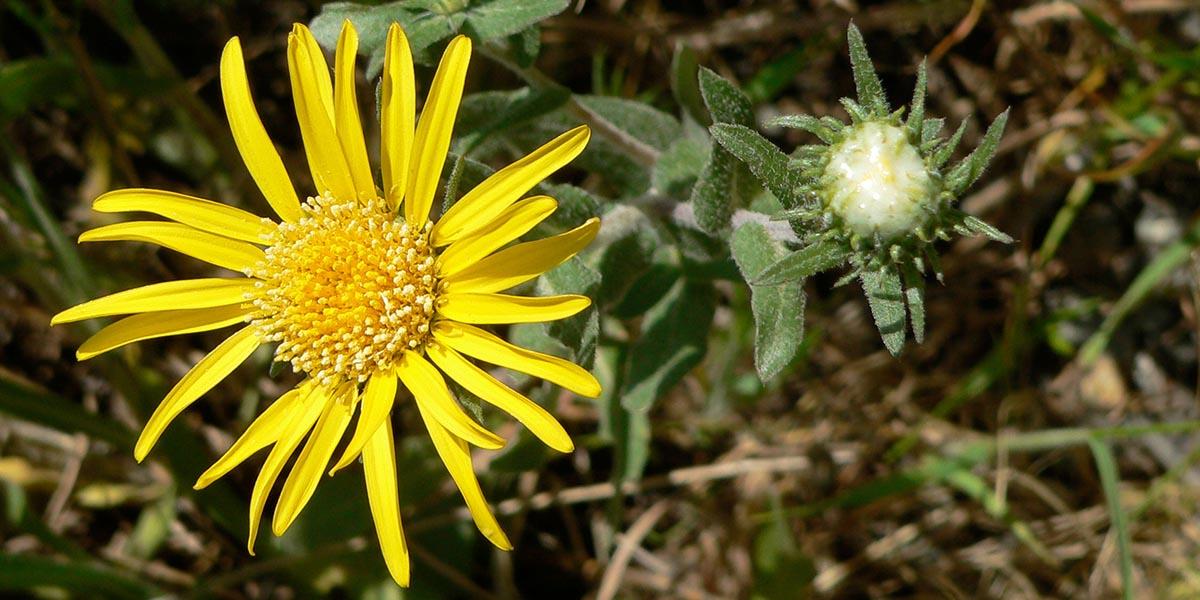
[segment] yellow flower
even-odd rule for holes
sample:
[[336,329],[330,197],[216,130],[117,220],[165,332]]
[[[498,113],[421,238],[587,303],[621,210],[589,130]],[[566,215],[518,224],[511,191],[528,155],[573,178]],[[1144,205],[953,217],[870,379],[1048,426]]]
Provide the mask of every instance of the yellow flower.
[[[339,37],[332,80],[323,54],[308,28],[296,24],[288,40],[288,63],[296,111],[316,193],[302,204],[253,105],[238,38],[230,39],[221,58],[221,88],[233,136],[252,177],[280,219],[278,223],[223,204],[159,190],[125,189],[102,195],[93,205],[100,212],[146,211],[172,220],[124,222],[84,232],[80,242],[130,240],[154,243],[245,275],[241,278],[204,278],[147,285],[83,303],[54,316],[53,324],[131,313],[83,342],[76,355],[82,360],[139,340],[246,324],[196,364],[162,400],[136,442],[135,457],[142,461],[173,418],[216,385],[264,343],[278,343],[274,355],[307,377],[269,406],[221,458],[198,479],[196,488],[203,488],[260,450],[273,445],[251,495],[249,547],[251,554],[266,498],[288,459],[305,442],[282,488],[272,521],[273,533],[282,535],[309,500],[323,471],[333,472],[362,457],[369,503],[386,564],[398,584],[409,583],[409,561],[399,515],[391,410],[399,384],[409,390],[436,449],[458,487],[480,531],[499,548],[512,548],[484,498],[472,467],[469,444],[494,450],[505,441],[469,417],[449,391],[443,373],[472,393],[515,417],[550,447],[566,453],[574,448],[566,432],[548,412],[471,362],[470,358],[540,377],[587,397],[597,397],[601,386],[589,372],[565,360],[514,346],[476,325],[539,322],[569,317],[590,305],[584,296],[523,297],[498,293],[548,271],[583,249],[596,236],[598,219],[551,238],[509,245],[557,209],[554,198],[520,196],[581,153],[590,136],[585,125],[567,132],[486,179],[432,223],[429,215],[450,141],[471,51],[469,38],[455,37],[442,58],[418,122],[411,54],[402,28],[393,24],[388,33],[382,84],[381,131],[382,191],[373,181],[355,95],[354,77],[357,33],[347,21]],[[331,460],[356,411],[358,421],[339,459]]]

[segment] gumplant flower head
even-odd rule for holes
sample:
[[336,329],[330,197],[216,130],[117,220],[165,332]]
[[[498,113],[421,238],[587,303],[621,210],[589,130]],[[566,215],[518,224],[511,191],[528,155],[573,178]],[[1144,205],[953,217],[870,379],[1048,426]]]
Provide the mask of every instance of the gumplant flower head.
[[290,458],[296,456],[279,494],[270,527],[277,536],[289,528],[312,495],[321,477],[361,459],[371,511],[385,561],[396,582],[409,583],[409,558],[400,520],[392,412],[401,388],[408,390],[437,452],[460,491],[479,530],[500,549],[512,548],[483,496],[471,463],[470,446],[498,449],[506,442],[466,414],[447,384],[447,376],[470,393],[512,415],[549,446],[564,453],[574,449],[568,434],[546,410],[490,375],[476,361],[520,371],[592,398],[600,393],[599,383],[589,372],[563,359],[514,346],[481,326],[548,321],[568,317],[590,306],[587,296],[528,297],[501,293],[562,263],[587,246],[599,230],[597,218],[550,238],[513,244],[558,207],[554,198],[523,195],[582,151],[590,136],[586,125],[568,131],[487,178],[434,220],[431,214],[462,93],[471,50],[470,40],[462,35],[449,42],[417,120],[412,56],[403,30],[393,23],[387,35],[380,104],[382,188],[373,179],[355,93],[356,30],[347,20],[337,43],[333,76],[311,31],[297,23],[288,38],[288,64],[294,103],[314,187],[302,201],[253,105],[239,39],[230,39],[221,57],[221,90],[234,139],[247,168],[279,220],[266,219],[231,206],[166,191],[128,188],[100,196],[92,206],[99,212],[147,212],[168,219],[117,223],[84,232],[79,241],[136,241],[154,243],[243,275],[171,281],[132,289],[80,304],[54,316],[54,324],[126,314],[82,343],[77,355],[80,361],[139,340],[240,326],[175,384],[151,416],[135,445],[135,458],[143,461],[171,421],[244,362],[260,346],[273,343],[275,359],[303,375],[302,382],[269,405],[194,486],[202,489],[262,449],[271,448],[251,493],[248,549],[252,552],[266,500]]

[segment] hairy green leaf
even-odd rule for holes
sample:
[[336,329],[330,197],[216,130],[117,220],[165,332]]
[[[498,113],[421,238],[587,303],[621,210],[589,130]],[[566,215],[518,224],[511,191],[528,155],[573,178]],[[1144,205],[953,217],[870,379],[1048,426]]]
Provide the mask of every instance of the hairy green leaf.
[[[755,325],[755,366],[761,380],[765,381],[774,377],[790,363],[803,340],[805,300],[801,279],[784,284],[764,286],[751,284],[751,307]],[[761,223],[747,222],[734,231],[731,241],[732,254],[744,278],[749,282],[754,281],[767,268],[786,254],[786,248],[771,238]]]
[[855,25],[850,24],[847,35],[848,39],[852,70],[857,92],[858,102],[871,116],[880,117],[886,116],[889,111],[888,103],[881,83],[866,48],[860,31]]
[[862,272],[860,277],[874,320],[886,347],[893,356],[898,356],[903,348],[906,337],[905,325],[906,317],[904,296],[899,272],[892,266],[887,266],[880,270]]
[[799,175],[788,168],[789,158],[773,144],[753,130],[741,125],[718,123],[709,128],[715,139],[727,150],[748,166],[753,173],[776,198],[787,208],[792,208],[800,204],[800,197],[796,190],[800,182]]
[[735,167],[739,164],[733,155],[717,145],[712,150],[710,157],[692,190],[690,201],[695,212],[697,223],[703,231],[712,235],[717,235],[728,228],[734,211],[734,177]]
[[803,130],[816,135],[819,139],[827,144],[832,143],[836,140],[837,136],[822,120],[816,117],[807,115],[788,115],[771,119],[766,125],[776,127],[783,127]]
[[841,243],[831,240],[819,240],[801,249],[781,257],[760,271],[754,280],[749,280],[752,285],[767,286],[802,280],[817,273],[837,267],[845,263],[849,256],[849,250]]
[[961,141],[966,129],[968,123],[964,120],[955,132],[950,138],[939,145],[929,159],[929,166],[934,169],[939,169],[946,164]]
[[992,225],[974,216],[963,213],[963,225],[971,232],[984,235],[993,240],[1003,243],[1012,243],[1013,239],[1011,237]]
[[474,3],[466,13],[465,27],[472,37],[483,40],[503,37],[518,33],[536,24],[540,21],[563,11],[569,6],[571,0],[492,0],[484,3]]
[[699,68],[699,86],[706,106],[714,122],[723,123],[730,123],[753,127],[754,123],[753,107],[748,97],[733,84],[708,68],[703,67]]
[[978,180],[990,162],[998,146],[1006,124],[1009,110],[1005,110],[989,126],[981,143],[973,152],[951,170],[947,176],[947,188],[957,196]]
[[919,144],[922,137],[922,130],[925,114],[925,104],[927,88],[927,68],[926,63],[923,59],[918,68],[916,84],[906,123],[909,139],[914,143]]
[[645,314],[641,335],[630,350],[629,364],[621,404],[631,412],[646,412],[653,406],[654,402],[673,387],[694,367],[699,364],[706,352],[708,332],[716,306],[716,298],[712,285],[681,280],[675,284],[669,293]]
[[925,285],[924,278],[912,262],[904,264],[901,268],[901,272],[905,289],[905,296],[914,340],[919,344],[924,342],[926,324],[925,319]]

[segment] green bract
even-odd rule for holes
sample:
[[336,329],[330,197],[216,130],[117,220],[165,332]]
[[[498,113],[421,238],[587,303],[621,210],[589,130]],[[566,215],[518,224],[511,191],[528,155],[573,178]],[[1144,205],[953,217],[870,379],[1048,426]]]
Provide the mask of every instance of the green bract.
[[950,168],[946,165],[965,132],[965,122],[949,139],[939,136],[944,120],[925,117],[926,69],[921,64],[910,111],[891,110],[858,29],[851,24],[847,35],[858,99],[841,100],[852,120],[847,124],[829,117],[783,116],[768,124],[801,129],[818,137],[823,144],[801,146],[789,158],[748,127],[725,123],[714,124],[710,130],[720,145],[747,165],[787,208],[779,217],[788,220],[801,236],[800,247],[762,270],[751,283],[756,288],[798,281],[816,273],[849,264],[850,270],[838,285],[860,279],[877,326],[888,350],[895,355],[901,352],[909,326],[918,343],[924,338],[924,273],[931,269],[940,281],[942,277],[934,241],[949,239],[952,232],[964,235],[983,234],[999,242],[1012,242],[1010,236],[954,207],[965,190],[978,179],[993,156],[1006,123],[1007,110],[990,125],[979,148]]

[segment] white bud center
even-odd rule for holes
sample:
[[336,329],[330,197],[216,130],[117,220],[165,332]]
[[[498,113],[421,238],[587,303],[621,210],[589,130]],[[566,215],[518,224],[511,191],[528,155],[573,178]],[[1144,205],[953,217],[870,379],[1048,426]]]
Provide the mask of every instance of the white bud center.
[[912,231],[924,224],[934,207],[925,205],[934,199],[934,184],[917,149],[907,139],[906,133],[901,127],[879,122],[869,122],[856,125],[839,144],[832,148],[826,172],[825,186],[829,208],[839,215],[850,229],[860,235],[870,237],[877,233],[884,241]]

